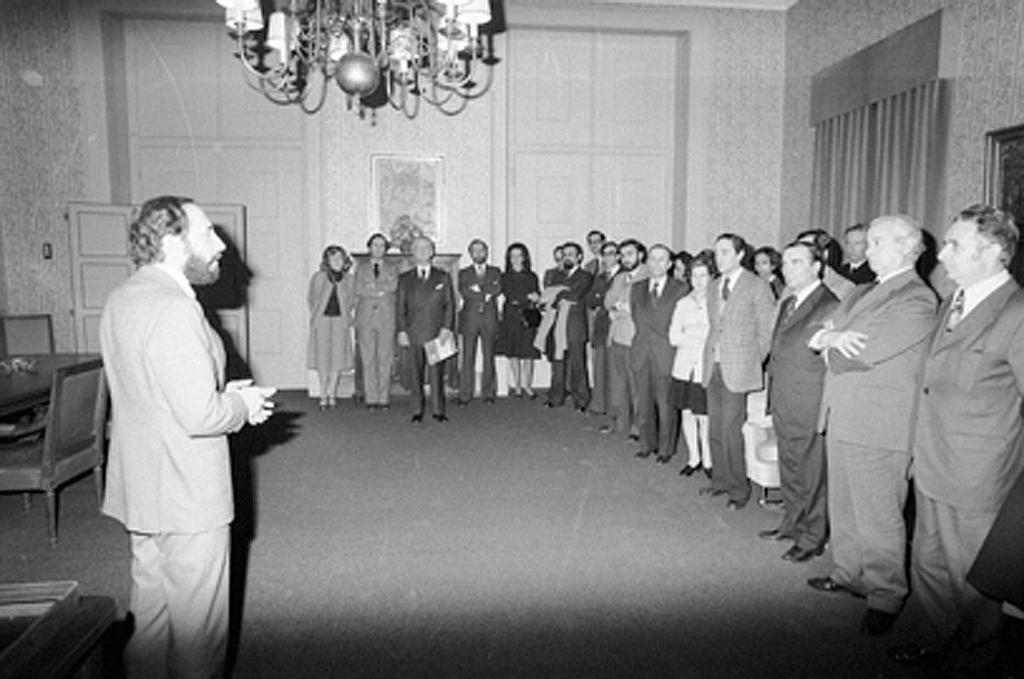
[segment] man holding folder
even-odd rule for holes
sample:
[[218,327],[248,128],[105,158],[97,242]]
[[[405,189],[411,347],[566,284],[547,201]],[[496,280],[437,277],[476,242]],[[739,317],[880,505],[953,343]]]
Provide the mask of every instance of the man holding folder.
[[433,242],[428,237],[418,237],[412,242],[411,251],[414,267],[399,276],[396,321],[399,345],[411,349],[411,359],[412,423],[422,422],[425,407],[424,384],[424,370],[430,385],[433,418],[439,422],[446,422],[443,371],[443,360],[428,363],[426,345],[436,339],[440,345],[450,345],[454,338],[455,300],[451,277],[445,272],[431,265],[435,250]]

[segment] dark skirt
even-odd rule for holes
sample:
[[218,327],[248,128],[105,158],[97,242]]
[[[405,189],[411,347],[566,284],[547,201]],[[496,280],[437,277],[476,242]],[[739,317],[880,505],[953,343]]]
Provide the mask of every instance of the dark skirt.
[[524,323],[521,307],[507,304],[505,308],[505,312],[500,324],[496,353],[510,358],[525,359],[535,359],[540,358],[540,353],[534,348],[533,344],[536,334],[536,328],[529,327]]
[[698,415],[707,415],[707,402],[705,389],[701,384],[687,380],[679,380],[673,377],[669,394],[669,401],[672,407],[681,410],[689,410]]

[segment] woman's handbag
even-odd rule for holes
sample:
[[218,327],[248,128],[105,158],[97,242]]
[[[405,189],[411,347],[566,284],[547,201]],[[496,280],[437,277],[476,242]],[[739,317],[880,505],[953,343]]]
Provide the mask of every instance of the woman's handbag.
[[541,314],[540,310],[533,306],[523,308],[521,317],[524,327],[529,328],[536,328],[540,325],[541,319]]

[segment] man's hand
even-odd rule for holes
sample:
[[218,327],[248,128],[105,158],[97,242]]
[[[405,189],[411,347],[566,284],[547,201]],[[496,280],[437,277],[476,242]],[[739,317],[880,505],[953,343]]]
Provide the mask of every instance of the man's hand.
[[439,339],[443,342],[447,342],[453,339],[453,334],[451,330],[446,327],[442,327],[439,333]]
[[262,424],[272,415],[275,404],[268,399],[276,392],[276,388],[252,386],[252,379],[231,381],[225,387],[225,392],[239,394],[245,403],[248,411],[248,421],[250,425]]
[[826,330],[822,334],[819,340],[822,345],[828,349],[835,349],[846,358],[854,358],[859,355],[865,346],[868,336],[862,332],[851,330],[840,331]]
[[404,331],[399,331],[397,335],[397,341],[400,346],[405,347],[409,347],[411,344],[408,334]]
[[475,283],[471,285],[469,289],[474,292],[479,293],[481,292],[481,288],[479,284]]

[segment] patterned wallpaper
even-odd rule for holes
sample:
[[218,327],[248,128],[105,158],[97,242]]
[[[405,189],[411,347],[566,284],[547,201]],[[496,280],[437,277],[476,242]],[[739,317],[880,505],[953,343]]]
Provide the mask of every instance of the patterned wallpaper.
[[[814,72],[856,52],[939,9],[945,8],[961,11],[961,29],[952,110],[947,177],[946,215],[967,204],[983,198],[985,132],[1024,122],[1024,5],[1014,0],[802,0],[787,13],[785,113],[782,200],[783,232],[794,232],[806,226],[809,220],[813,133],[808,124],[810,77]],[[929,225],[934,230],[943,225]]]
[[[4,21],[0,25],[0,59],[4,90],[0,144],[0,242],[2,246],[0,300],[10,313],[46,311],[70,308],[68,237],[64,214],[67,201],[81,197],[84,183],[78,128],[80,118],[75,83],[72,78],[70,26],[66,2],[59,0],[12,0],[5,3]],[[55,313],[54,327],[58,348],[69,349],[73,346],[72,318],[67,313]],[[44,242],[53,244],[54,259],[44,260],[41,254]]]

